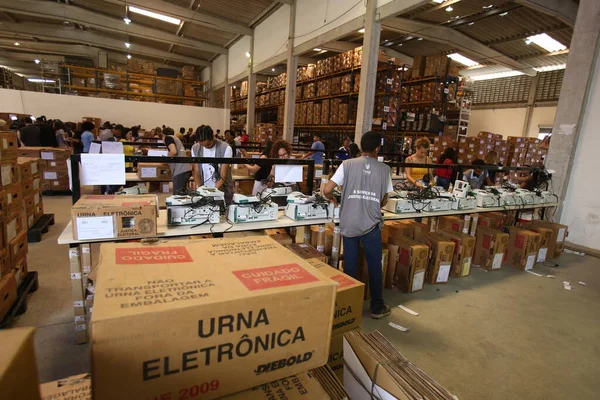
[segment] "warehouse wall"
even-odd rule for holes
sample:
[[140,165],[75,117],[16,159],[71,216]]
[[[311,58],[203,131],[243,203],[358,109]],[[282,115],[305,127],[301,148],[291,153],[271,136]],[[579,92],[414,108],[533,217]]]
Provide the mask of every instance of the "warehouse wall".
[[229,48],[229,59],[228,74],[229,78],[232,78],[248,69],[248,62],[249,60],[245,53],[250,51],[251,36],[243,36],[241,39]]
[[545,126],[553,126],[554,121],[557,107],[553,106],[551,107],[536,107],[534,108],[531,116],[531,120],[527,134],[528,137],[538,137],[540,125]]
[[289,32],[289,24],[290,6],[285,4],[256,27],[254,33],[254,65],[264,62],[277,55],[287,51],[287,43]]
[[472,110],[468,132],[470,136],[476,136],[478,132],[485,131],[503,135],[505,139],[508,136],[521,136],[525,120],[526,108],[508,108],[504,109],[498,108],[498,109]]
[[44,115],[48,118],[57,118],[67,121],[80,121],[82,117],[95,117],[126,125],[141,124],[145,129],[163,125],[169,125],[177,129],[182,126],[187,127],[196,127],[202,124],[209,124],[215,129],[223,130],[229,127],[229,109],[223,109],[131,101],[62,95],[4,89],[0,89],[0,110],[9,112],[26,113],[36,116]]
[[221,55],[215,59],[211,68],[212,70],[212,77],[213,81],[211,82],[211,86],[215,86],[220,84],[224,82],[226,77],[226,70],[227,56]]
[[200,80],[205,81],[209,81],[210,83],[211,77],[211,67],[206,67],[202,69],[200,76]]
[[581,122],[579,137],[571,174],[569,178],[569,184],[566,199],[564,199],[565,205],[560,222],[569,226],[569,234],[568,241],[580,245],[595,249],[600,251],[600,187],[593,177],[598,168],[598,149],[600,149],[600,136],[597,131],[600,124],[600,60],[597,58],[594,75],[589,92],[589,96]]

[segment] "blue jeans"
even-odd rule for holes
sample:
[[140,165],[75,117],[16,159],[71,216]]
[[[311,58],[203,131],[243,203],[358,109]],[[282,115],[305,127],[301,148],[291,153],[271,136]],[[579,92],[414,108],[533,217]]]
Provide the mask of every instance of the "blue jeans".
[[451,181],[449,178],[445,178],[438,176],[437,178],[436,185],[439,186],[443,187],[444,189],[448,190]]
[[368,266],[369,284],[371,299],[371,308],[372,312],[380,312],[384,305],[383,295],[382,258],[382,251],[383,247],[380,228],[378,224],[373,230],[363,236],[353,237],[343,237],[344,253],[344,272],[354,278],[358,280],[358,268],[359,246],[362,243]]

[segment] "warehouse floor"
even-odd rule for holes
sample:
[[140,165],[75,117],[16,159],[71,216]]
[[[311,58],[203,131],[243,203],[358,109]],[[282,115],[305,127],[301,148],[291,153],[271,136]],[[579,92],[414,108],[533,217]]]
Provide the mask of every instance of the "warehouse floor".
[[[501,271],[489,272],[474,270],[468,278],[452,280],[448,285],[427,285],[422,293],[402,294],[395,290],[385,291],[386,301],[393,307],[393,314],[387,319],[375,322],[365,314],[363,329],[367,331],[378,329],[410,360],[437,380],[462,400],[529,399],[597,399],[600,392],[600,343],[600,259],[565,254],[558,261],[560,268],[536,266],[535,271],[545,275],[540,277],[504,267]],[[44,197],[45,213],[54,213],[56,223],[44,237],[41,243],[30,244],[28,258],[29,269],[39,271],[39,290],[30,297],[28,311],[17,320],[15,326],[37,326],[36,347],[41,382],[89,371],[89,346],[74,344],[72,307],[67,248],[56,244],[57,237],[70,219],[70,197]],[[401,303],[421,314],[413,316],[395,307]],[[389,321],[409,328],[409,332],[402,332],[388,326]],[[572,284],[571,292],[563,288],[563,280]],[[554,275],[554,279],[545,276]]]

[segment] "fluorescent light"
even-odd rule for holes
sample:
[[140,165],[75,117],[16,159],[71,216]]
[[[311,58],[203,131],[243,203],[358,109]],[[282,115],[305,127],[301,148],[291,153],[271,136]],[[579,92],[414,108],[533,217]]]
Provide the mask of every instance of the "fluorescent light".
[[452,10],[454,9],[450,6],[449,6],[444,10],[448,12],[454,11]]
[[448,0],[433,0],[434,3],[440,4]]
[[251,56],[250,52],[246,52],[245,54],[247,58],[250,58]]
[[358,33],[365,33],[365,28],[362,28],[358,30]]
[[495,5],[490,4],[492,5],[484,6],[482,8],[487,11],[488,10],[492,9],[494,6]]
[[173,17],[171,17],[151,11],[143,9],[133,6],[128,6],[129,11],[149,17],[173,24],[178,26],[181,22],[181,20]]
[[126,59],[130,59],[133,57],[129,54],[128,53],[126,57],[128,58]]
[[125,44],[126,48],[130,48],[131,44],[127,42],[125,42]]
[[475,22],[471,22],[466,25],[471,26],[475,24]]
[[319,52],[323,50],[320,48],[313,48],[313,51]]
[[131,23],[131,19],[130,19],[127,17],[126,17],[123,19],[126,24],[130,24]]
[[534,69],[539,72],[545,72],[559,70],[564,69],[566,68],[566,64],[560,64],[558,65],[552,65],[540,67],[535,67]]
[[41,61],[37,58],[35,59],[34,60],[35,64],[39,64]]
[[19,46],[21,44],[18,42],[14,42],[15,47],[16,46]]
[[487,80],[502,78],[516,76],[525,74],[523,72],[511,70],[512,71],[508,71],[496,73],[480,75],[471,77],[474,81]]
[[416,40],[421,41],[423,40],[423,38],[419,38]]
[[504,17],[504,16],[508,15],[508,11],[506,12],[500,13],[499,15],[500,17]]
[[545,33],[540,34],[528,37],[527,40],[535,44],[549,52],[561,51],[566,49],[566,46],[557,41]]
[[28,78],[28,81],[34,83],[55,83],[55,80],[50,79],[36,78]]
[[272,68],[272,72],[275,72],[275,68]]
[[464,65],[468,67],[472,67],[478,65],[479,65],[479,63],[464,56],[458,53],[453,53],[448,55],[448,57],[458,62],[459,63]]
[[233,85],[233,89],[236,89],[236,87],[237,86]]

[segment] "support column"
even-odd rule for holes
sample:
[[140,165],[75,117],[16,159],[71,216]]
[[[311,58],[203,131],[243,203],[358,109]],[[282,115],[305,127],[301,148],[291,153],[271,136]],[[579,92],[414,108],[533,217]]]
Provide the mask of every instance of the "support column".
[[536,98],[539,79],[539,71],[532,79],[530,91],[526,108],[525,122],[524,123],[522,134],[521,136],[526,137],[531,123],[531,118]]
[[253,70],[254,51],[254,36],[252,36],[250,42],[250,57],[248,65],[248,86],[247,117],[247,131],[248,135],[252,136],[253,134],[255,123],[255,117],[256,109],[255,111],[256,101],[256,75]]
[[229,84],[228,69],[228,65],[229,57],[228,53],[225,57],[225,77],[224,84],[223,107],[224,109],[230,111],[224,113],[224,120],[223,125],[225,129],[229,129],[231,124],[230,109],[230,95],[231,93]]
[[596,0],[584,0],[580,1],[566,68],[557,109],[546,167],[555,171],[553,175],[552,183],[554,191],[560,198],[561,204],[558,208],[554,219],[559,220],[563,211],[579,137],[581,121],[584,113],[593,77],[596,53],[600,36],[600,3]]
[[357,112],[355,136],[354,141],[359,145],[363,134],[371,129],[375,97],[376,81],[381,23],[376,20],[377,0],[367,0],[365,20],[365,31],[363,41],[363,49],[361,63],[361,72]]
[[283,138],[291,144],[293,141],[293,137],[295,113],[295,105],[297,77],[298,57],[294,55],[294,45],[296,10],[296,1],[293,1],[290,7],[290,15],[288,41],[286,80],[286,87],[284,109],[284,117]]

